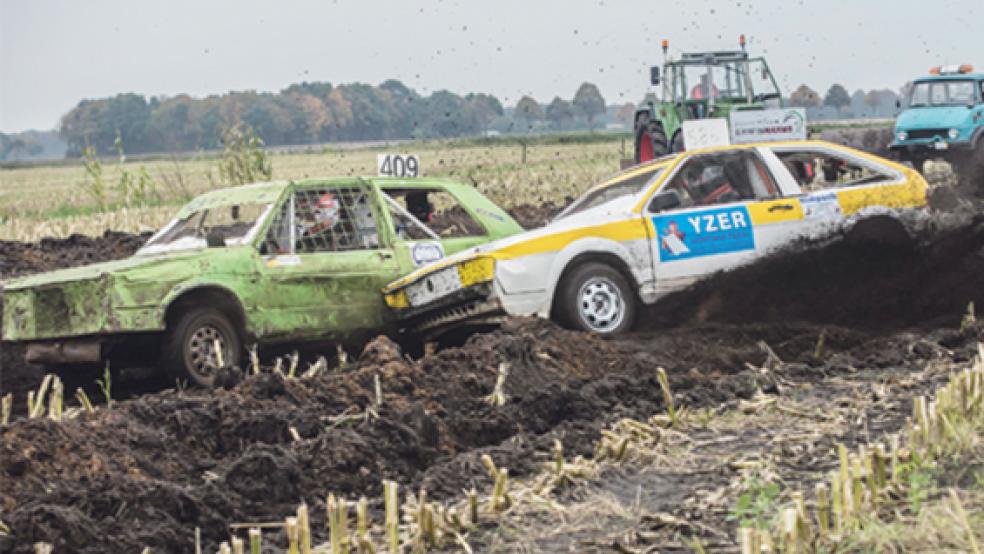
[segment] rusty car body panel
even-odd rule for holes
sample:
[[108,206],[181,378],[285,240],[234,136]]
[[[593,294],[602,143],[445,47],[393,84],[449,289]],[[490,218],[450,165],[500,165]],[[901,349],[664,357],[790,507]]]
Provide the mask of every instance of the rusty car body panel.
[[[270,182],[213,191],[193,199],[178,212],[173,222],[152,237],[142,249],[129,258],[23,277],[3,283],[3,340],[27,343],[35,361],[73,362],[107,358],[105,347],[131,336],[165,332],[174,306],[219,301],[240,321],[243,336],[251,342],[266,343],[314,340],[340,340],[359,331],[378,329],[386,324],[388,312],[378,291],[387,283],[415,269],[414,250],[424,244],[430,255],[447,255],[523,231],[509,215],[472,187],[442,179],[346,178]],[[294,217],[295,197],[305,191],[343,190],[361,193],[375,247],[321,252],[297,252],[292,242],[282,251],[270,251],[268,235],[276,215]],[[449,194],[484,231],[465,237],[437,237],[424,241],[402,238],[388,204],[394,204],[389,195],[421,190]],[[186,236],[160,247],[156,246],[176,225],[210,211],[239,210],[239,205],[254,205],[260,213],[249,233],[234,243],[210,244],[202,236]],[[286,220],[285,230],[296,221]],[[104,347],[92,350],[93,343]]]

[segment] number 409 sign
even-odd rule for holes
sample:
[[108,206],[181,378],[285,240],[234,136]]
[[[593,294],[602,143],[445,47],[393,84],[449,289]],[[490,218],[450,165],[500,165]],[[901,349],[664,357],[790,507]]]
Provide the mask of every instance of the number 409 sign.
[[379,176],[400,177],[418,177],[420,171],[419,160],[416,155],[386,154],[377,154],[377,167]]

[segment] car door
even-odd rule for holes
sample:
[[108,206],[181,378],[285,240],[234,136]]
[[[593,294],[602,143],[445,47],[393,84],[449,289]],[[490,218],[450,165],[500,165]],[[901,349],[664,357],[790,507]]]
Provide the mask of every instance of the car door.
[[267,339],[341,339],[355,332],[377,329],[385,323],[385,308],[380,291],[385,284],[400,276],[403,272],[386,234],[377,227],[380,212],[370,187],[358,181],[346,183],[314,184],[296,187],[285,200],[270,225],[260,250],[261,274],[268,292],[263,308],[266,328],[262,330]]
[[799,204],[784,198],[770,169],[755,149],[738,149],[715,153],[690,156],[681,163],[647,206],[647,214],[651,227],[651,249],[654,262],[658,295],[685,287],[702,277],[746,263],[770,248],[783,232],[783,228],[801,216]]

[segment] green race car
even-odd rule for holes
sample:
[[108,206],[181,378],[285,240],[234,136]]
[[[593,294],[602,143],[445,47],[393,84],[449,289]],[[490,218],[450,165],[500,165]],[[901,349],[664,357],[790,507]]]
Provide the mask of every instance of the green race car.
[[217,368],[242,364],[247,345],[321,341],[338,343],[358,340],[387,326],[387,310],[380,292],[386,284],[424,264],[465,249],[523,231],[508,214],[470,186],[440,179],[349,178],[262,183],[213,191],[193,199],[131,258],[40,274],[3,282],[3,340],[22,343],[27,362],[66,367],[99,366],[110,361],[114,367],[156,364],[202,386],[213,386]]

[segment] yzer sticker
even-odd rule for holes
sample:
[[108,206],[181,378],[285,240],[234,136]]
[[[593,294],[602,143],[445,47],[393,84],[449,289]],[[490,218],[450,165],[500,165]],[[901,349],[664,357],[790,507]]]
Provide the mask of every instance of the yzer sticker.
[[747,207],[739,206],[678,214],[653,216],[652,221],[658,243],[659,261],[668,262],[718,254],[731,253],[755,249],[754,235]]
[[444,252],[440,243],[436,242],[417,242],[412,245],[411,250],[411,258],[415,266],[421,266],[439,260],[444,257]]

